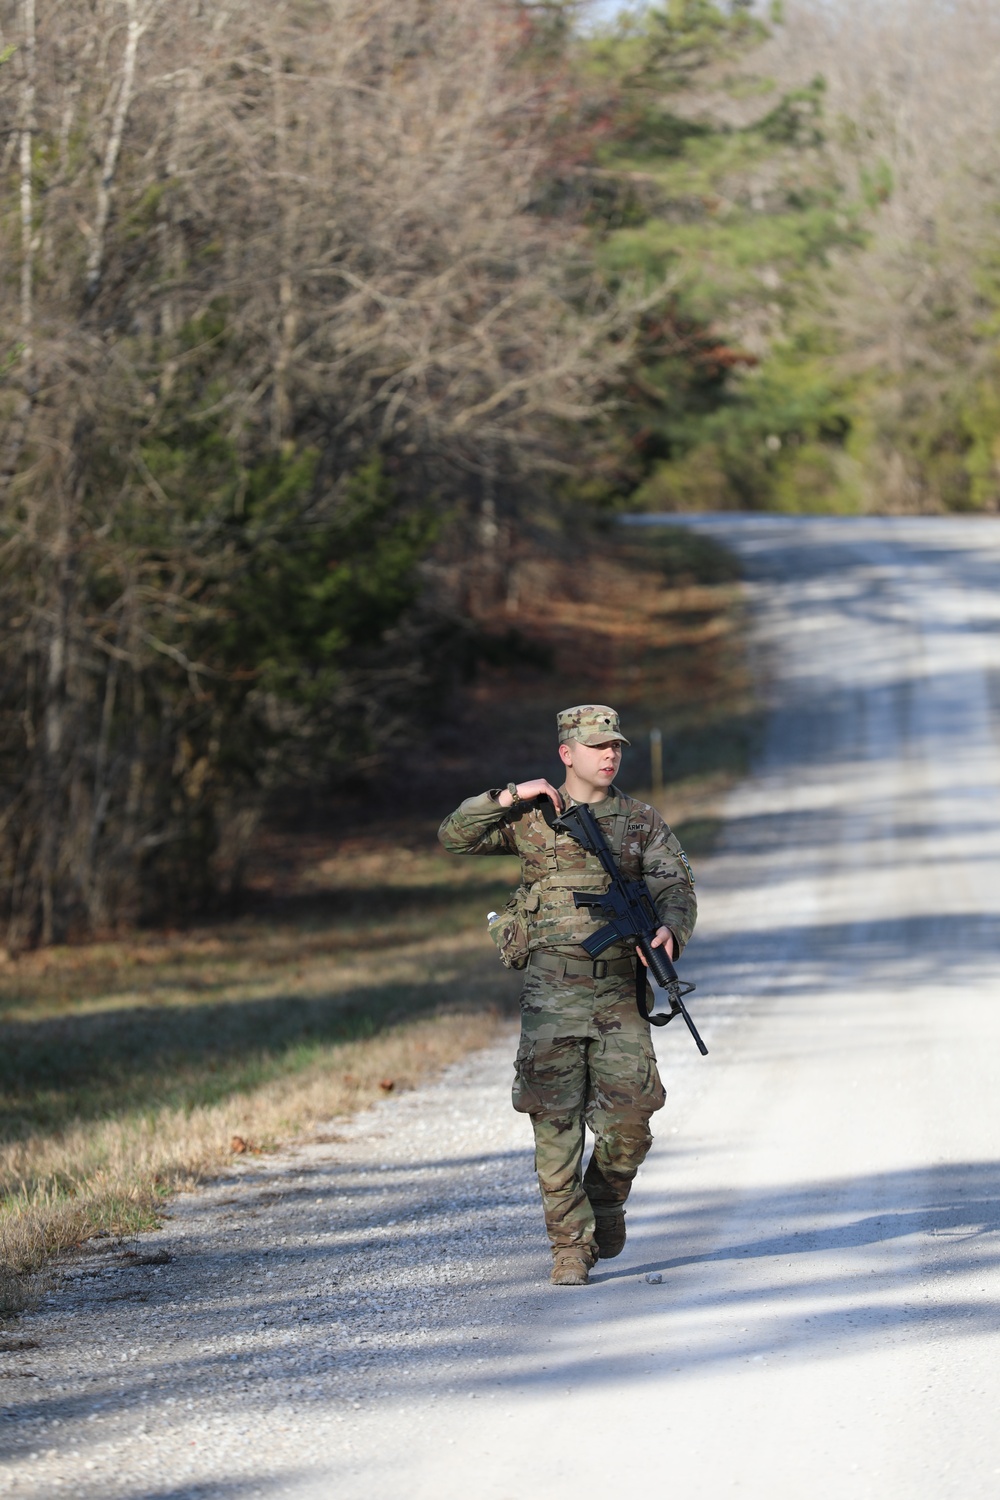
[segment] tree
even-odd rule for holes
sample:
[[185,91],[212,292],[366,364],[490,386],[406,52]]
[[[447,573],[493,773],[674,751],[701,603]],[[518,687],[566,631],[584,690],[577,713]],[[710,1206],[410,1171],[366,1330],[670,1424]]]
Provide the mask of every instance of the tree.
[[630,317],[596,279],[578,228],[532,210],[557,90],[532,61],[537,19],[507,0],[222,0],[9,0],[2,8],[0,99],[13,127],[0,158],[3,254],[21,273],[0,289],[0,348],[9,379],[0,404],[5,640],[0,685],[0,881],[12,944],[105,926],[233,882],[262,795],[284,780],[320,775],[336,756],[361,764],[407,725],[441,667],[440,635],[466,584],[440,562],[428,588],[427,552],[446,527],[474,540],[504,504],[580,463],[574,426],[597,411],[628,350]]
[[[785,36],[776,22],[769,31],[747,4],[676,0],[622,21],[589,48],[590,74],[603,84],[611,123],[587,170],[597,257],[611,282],[641,275],[654,300],[636,341],[616,442],[606,453],[602,490],[607,503],[670,509],[736,508],[784,504],[828,450],[835,471],[844,426],[844,392],[827,360],[831,341],[815,314],[836,256],[861,244],[860,218],[828,153],[823,77],[803,72],[804,55],[772,68]],[[836,472],[809,486],[813,504],[838,481]]]
[[980,3],[790,4],[764,30],[744,7],[678,0],[644,12],[593,45],[591,66],[604,78],[614,124],[590,168],[599,258],[611,275],[639,272],[670,287],[633,365],[632,395],[606,468],[604,493],[611,501],[678,509],[754,506],[810,510],[996,509],[1000,503],[1000,417],[997,406],[996,158],[998,149],[997,13]]

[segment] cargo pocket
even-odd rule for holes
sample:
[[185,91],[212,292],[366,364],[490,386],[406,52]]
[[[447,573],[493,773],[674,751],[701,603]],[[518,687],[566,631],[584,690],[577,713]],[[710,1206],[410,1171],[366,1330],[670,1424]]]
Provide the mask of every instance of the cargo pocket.
[[644,1039],[642,1045],[645,1065],[641,1093],[643,1105],[654,1112],[662,1108],[666,1100],[666,1093],[659,1074],[656,1057],[651,1043]]
[[592,1055],[589,1106],[590,1111],[619,1115],[635,1112],[647,1116],[664,1106],[666,1095],[660,1077],[652,1044],[647,1037],[632,1032],[625,1034],[608,1034],[602,1040],[600,1049]]
[[541,1101],[534,1077],[534,1045],[521,1041],[514,1063],[515,1076],[512,1088],[512,1104],[515,1111],[529,1114],[538,1112],[541,1107]]

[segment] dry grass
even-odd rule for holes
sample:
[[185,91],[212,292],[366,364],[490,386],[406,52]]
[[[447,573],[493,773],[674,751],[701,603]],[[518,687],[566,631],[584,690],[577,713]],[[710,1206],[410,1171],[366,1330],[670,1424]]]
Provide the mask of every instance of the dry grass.
[[491,1041],[509,1021],[497,1010],[445,1013],[392,1027],[374,1038],[329,1047],[299,1071],[220,1102],[189,1108],[163,1108],[71,1127],[55,1136],[37,1137],[5,1147],[0,1162],[7,1195],[0,1238],[0,1290],[6,1312],[17,1310],[25,1301],[25,1276],[36,1272],[48,1256],[72,1248],[96,1233],[123,1235],[154,1226],[164,1199],[175,1189],[191,1186],[218,1170],[236,1151],[262,1151],[330,1125],[385,1095],[387,1085],[402,1091],[470,1051]]

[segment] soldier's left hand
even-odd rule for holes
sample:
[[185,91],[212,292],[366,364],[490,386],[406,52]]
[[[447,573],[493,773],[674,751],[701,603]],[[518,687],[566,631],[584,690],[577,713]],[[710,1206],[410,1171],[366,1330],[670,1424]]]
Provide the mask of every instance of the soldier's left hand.
[[[667,957],[672,961],[675,955],[675,946],[673,936],[667,926],[661,925],[651,943],[652,947],[664,947]],[[648,967],[647,961],[641,950],[637,947],[637,952],[644,965]]]

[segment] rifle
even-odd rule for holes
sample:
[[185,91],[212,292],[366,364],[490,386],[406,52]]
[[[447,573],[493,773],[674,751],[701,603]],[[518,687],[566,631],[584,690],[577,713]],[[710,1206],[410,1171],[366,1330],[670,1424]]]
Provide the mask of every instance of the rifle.
[[666,1025],[677,1015],[682,1016],[701,1054],[706,1056],[708,1051],[684,1003],[683,997],[696,989],[695,983],[682,981],[663,947],[652,947],[652,940],[661,924],[652,896],[644,879],[629,882],[623,876],[598,822],[587,805],[578,804],[557,814],[550,800],[546,797],[541,800],[544,819],[554,830],[567,833],[586,850],[597,857],[610,880],[609,890],[603,895],[584,892],[573,892],[574,906],[597,908],[607,923],[581,944],[593,960],[618,940],[635,944],[646,958],[649,971],[667,995],[671,1010],[663,1014],[650,1014],[647,1003],[647,969],[638,961],[636,976],[636,1003],[641,1017],[658,1026]]

